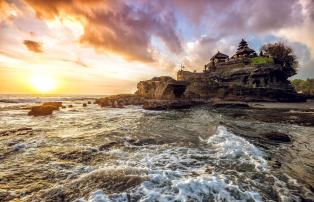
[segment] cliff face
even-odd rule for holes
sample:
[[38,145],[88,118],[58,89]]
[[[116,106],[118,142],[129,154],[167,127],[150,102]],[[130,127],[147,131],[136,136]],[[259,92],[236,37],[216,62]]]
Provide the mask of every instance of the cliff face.
[[217,99],[237,101],[285,101],[289,102],[296,101],[303,101],[303,97],[299,96],[295,91],[287,77],[282,66],[269,63],[268,64],[258,65],[242,65],[236,64],[222,65],[218,67],[213,71],[205,71],[202,73],[194,73],[180,70],[177,75],[177,80],[175,80],[170,77],[161,77],[153,78],[152,80],[142,81],[137,85],[138,89],[137,94],[149,99],[173,99],[184,98]]
[[153,79],[145,81],[140,81],[137,86],[137,90],[136,94],[142,97],[149,99],[175,99],[184,97],[184,93],[186,89],[187,85],[187,81],[178,81],[173,79],[173,78],[165,76],[161,76],[163,77],[154,77]]

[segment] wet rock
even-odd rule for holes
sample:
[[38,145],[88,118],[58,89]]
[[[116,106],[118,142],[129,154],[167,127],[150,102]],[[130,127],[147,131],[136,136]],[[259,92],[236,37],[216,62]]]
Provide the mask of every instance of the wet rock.
[[62,102],[45,102],[41,104],[43,105],[41,106],[53,106],[58,108],[58,110],[61,106],[62,108]]
[[71,151],[67,153],[60,153],[58,156],[58,158],[62,160],[66,160],[78,162],[87,163],[91,161],[96,153],[97,153],[97,150],[89,149],[85,150],[77,150]]
[[18,143],[14,145],[13,144],[12,149],[14,152],[21,151],[25,150],[26,146],[27,145],[20,143]]
[[186,100],[146,100],[143,106],[144,109],[151,110],[159,110],[176,109],[187,109],[191,107],[192,105],[192,103],[190,101]]
[[141,146],[153,144],[156,144],[156,140],[152,138],[145,138],[143,139],[139,139],[129,143],[132,143],[130,144],[137,146]]
[[291,142],[291,140],[289,136],[290,135],[288,135],[284,133],[277,132],[273,131],[275,132],[272,132],[261,134],[261,136],[265,137],[270,140],[280,142]]
[[107,150],[114,146],[118,145],[119,143],[115,141],[113,141],[108,143],[107,143],[100,146],[99,145],[99,150],[102,151]]
[[0,131],[0,136],[4,136],[13,135],[17,136],[24,135],[32,134],[32,128],[24,127],[22,128],[17,129],[2,131]]
[[58,107],[50,105],[44,105],[42,106],[35,106],[31,107],[31,111],[27,114],[30,116],[43,116],[50,115],[54,112],[53,111],[60,109]]
[[91,104],[91,101],[88,101],[87,104]]
[[101,106],[102,107],[108,107],[121,108],[126,105],[139,105],[143,104],[145,99],[144,98],[134,94],[118,94],[120,95],[116,95],[103,98],[96,99],[95,104],[97,104]]
[[0,189],[0,201],[9,201],[15,198],[16,196],[17,195],[13,192]]
[[112,106],[111,104],[112,108],[124,108],[122,101],[114,100],[112,102]]
[[279,169],[281,166],[282,165],[280,161],[276,160],[276,161],[272,163],[272,167],[275,169]]
[[222,102],[217,102],[213,103],[213,105],[212,106],[216,108],[249,108],[250,106],[245,102],[230,102],[220,101]]
[[67,106],[69,107],[67,108],[73,108],[73,105],[71,104]]
[[83,107],[87,107],[87,104],[85,103],[83,103]]

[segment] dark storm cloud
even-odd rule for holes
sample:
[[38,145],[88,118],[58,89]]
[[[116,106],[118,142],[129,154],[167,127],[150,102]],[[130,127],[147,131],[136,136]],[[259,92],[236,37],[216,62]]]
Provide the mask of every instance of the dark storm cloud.
[[23,43],[27,48],[29,50],[36,53],[41,53],[43,52],[42,47],[42,45],[38,42],[30,40],[24,40]]

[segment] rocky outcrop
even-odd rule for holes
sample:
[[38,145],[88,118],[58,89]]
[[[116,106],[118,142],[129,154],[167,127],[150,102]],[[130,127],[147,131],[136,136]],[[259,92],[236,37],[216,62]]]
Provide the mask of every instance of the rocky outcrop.
[[145,99],[145,98],[142,97],[134,94],[122,94],[118,95],[115,95],[102,98],[96,99],[95,104],[97,104],[101,106],[102,107],[109,107],[118,108],[122,108],[126,105],[141,105],[144,103]]
[[182,98],[186,88],[187,84],[187,82],[183,81],[177,81],[170,77],[166,76],[161,76],[163,77],[154,77],[153,79],[144,81],[140,81],[137,86],[137,90],[136,94],[142,97],[149,99],[175,99]]
[[62,102],[45,102],[40,106],[34,106],[29,109],[31,109],[29,113],[27,114],[30,116],[43,116],[50,115],[55,111],[61,109],[59,108],[64,106],[62,106]]
[[214,71],[206,71],[202,73],[194,73],[180,70],[178,73],[178,80],[187,81],[188,84],[184,93],[184,97],[189,98],[218,98],[223,100],[236,101],[268,101],[272,102],[276,101],[285,102],[289,102],[304,101],[304,97],[296,93],[296,92],[290,82],[285,75],[285,71],[282,66],[269,63],[261,65],[249,65],[242,64],[242,66],[234,66],[231,64],[228,66],[220,66]]
[[159,110],[176,109],[184,109],[189,108],[192,106],[192,102],[187,100],[148,100],[144,102],[143,108],[149,110]]
[[58,107],[50,105],[43,105],[41,106],[35,106],[31,107],[31,111],[27,114],[30,116],[43,116],[50,115],[54,112],[53,111],[60,109]]

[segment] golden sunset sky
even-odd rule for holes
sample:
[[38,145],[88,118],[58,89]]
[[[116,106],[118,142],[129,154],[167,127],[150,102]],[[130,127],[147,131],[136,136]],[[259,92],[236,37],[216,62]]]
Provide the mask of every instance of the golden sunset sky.
[[238,43],[242,38],[246,39],[251,47],[258,51],[263,44],[280,41],[285,43],[294,49],[300,63],[300,69],[298,75],[294,78],[314,78],[314,0],[308,0],[233,0],[124,0],[0,0],[0,93],[6,94],[27,93],[76,94],[104,94],[131,93],[136,90],[136,85],[139,80],[145,80],[155,76],[167,75],[175,77],[176,72],[182,63],[189,69],[201,71],[204,65],[215,52],[220,51],[230,55],[234,52]]

